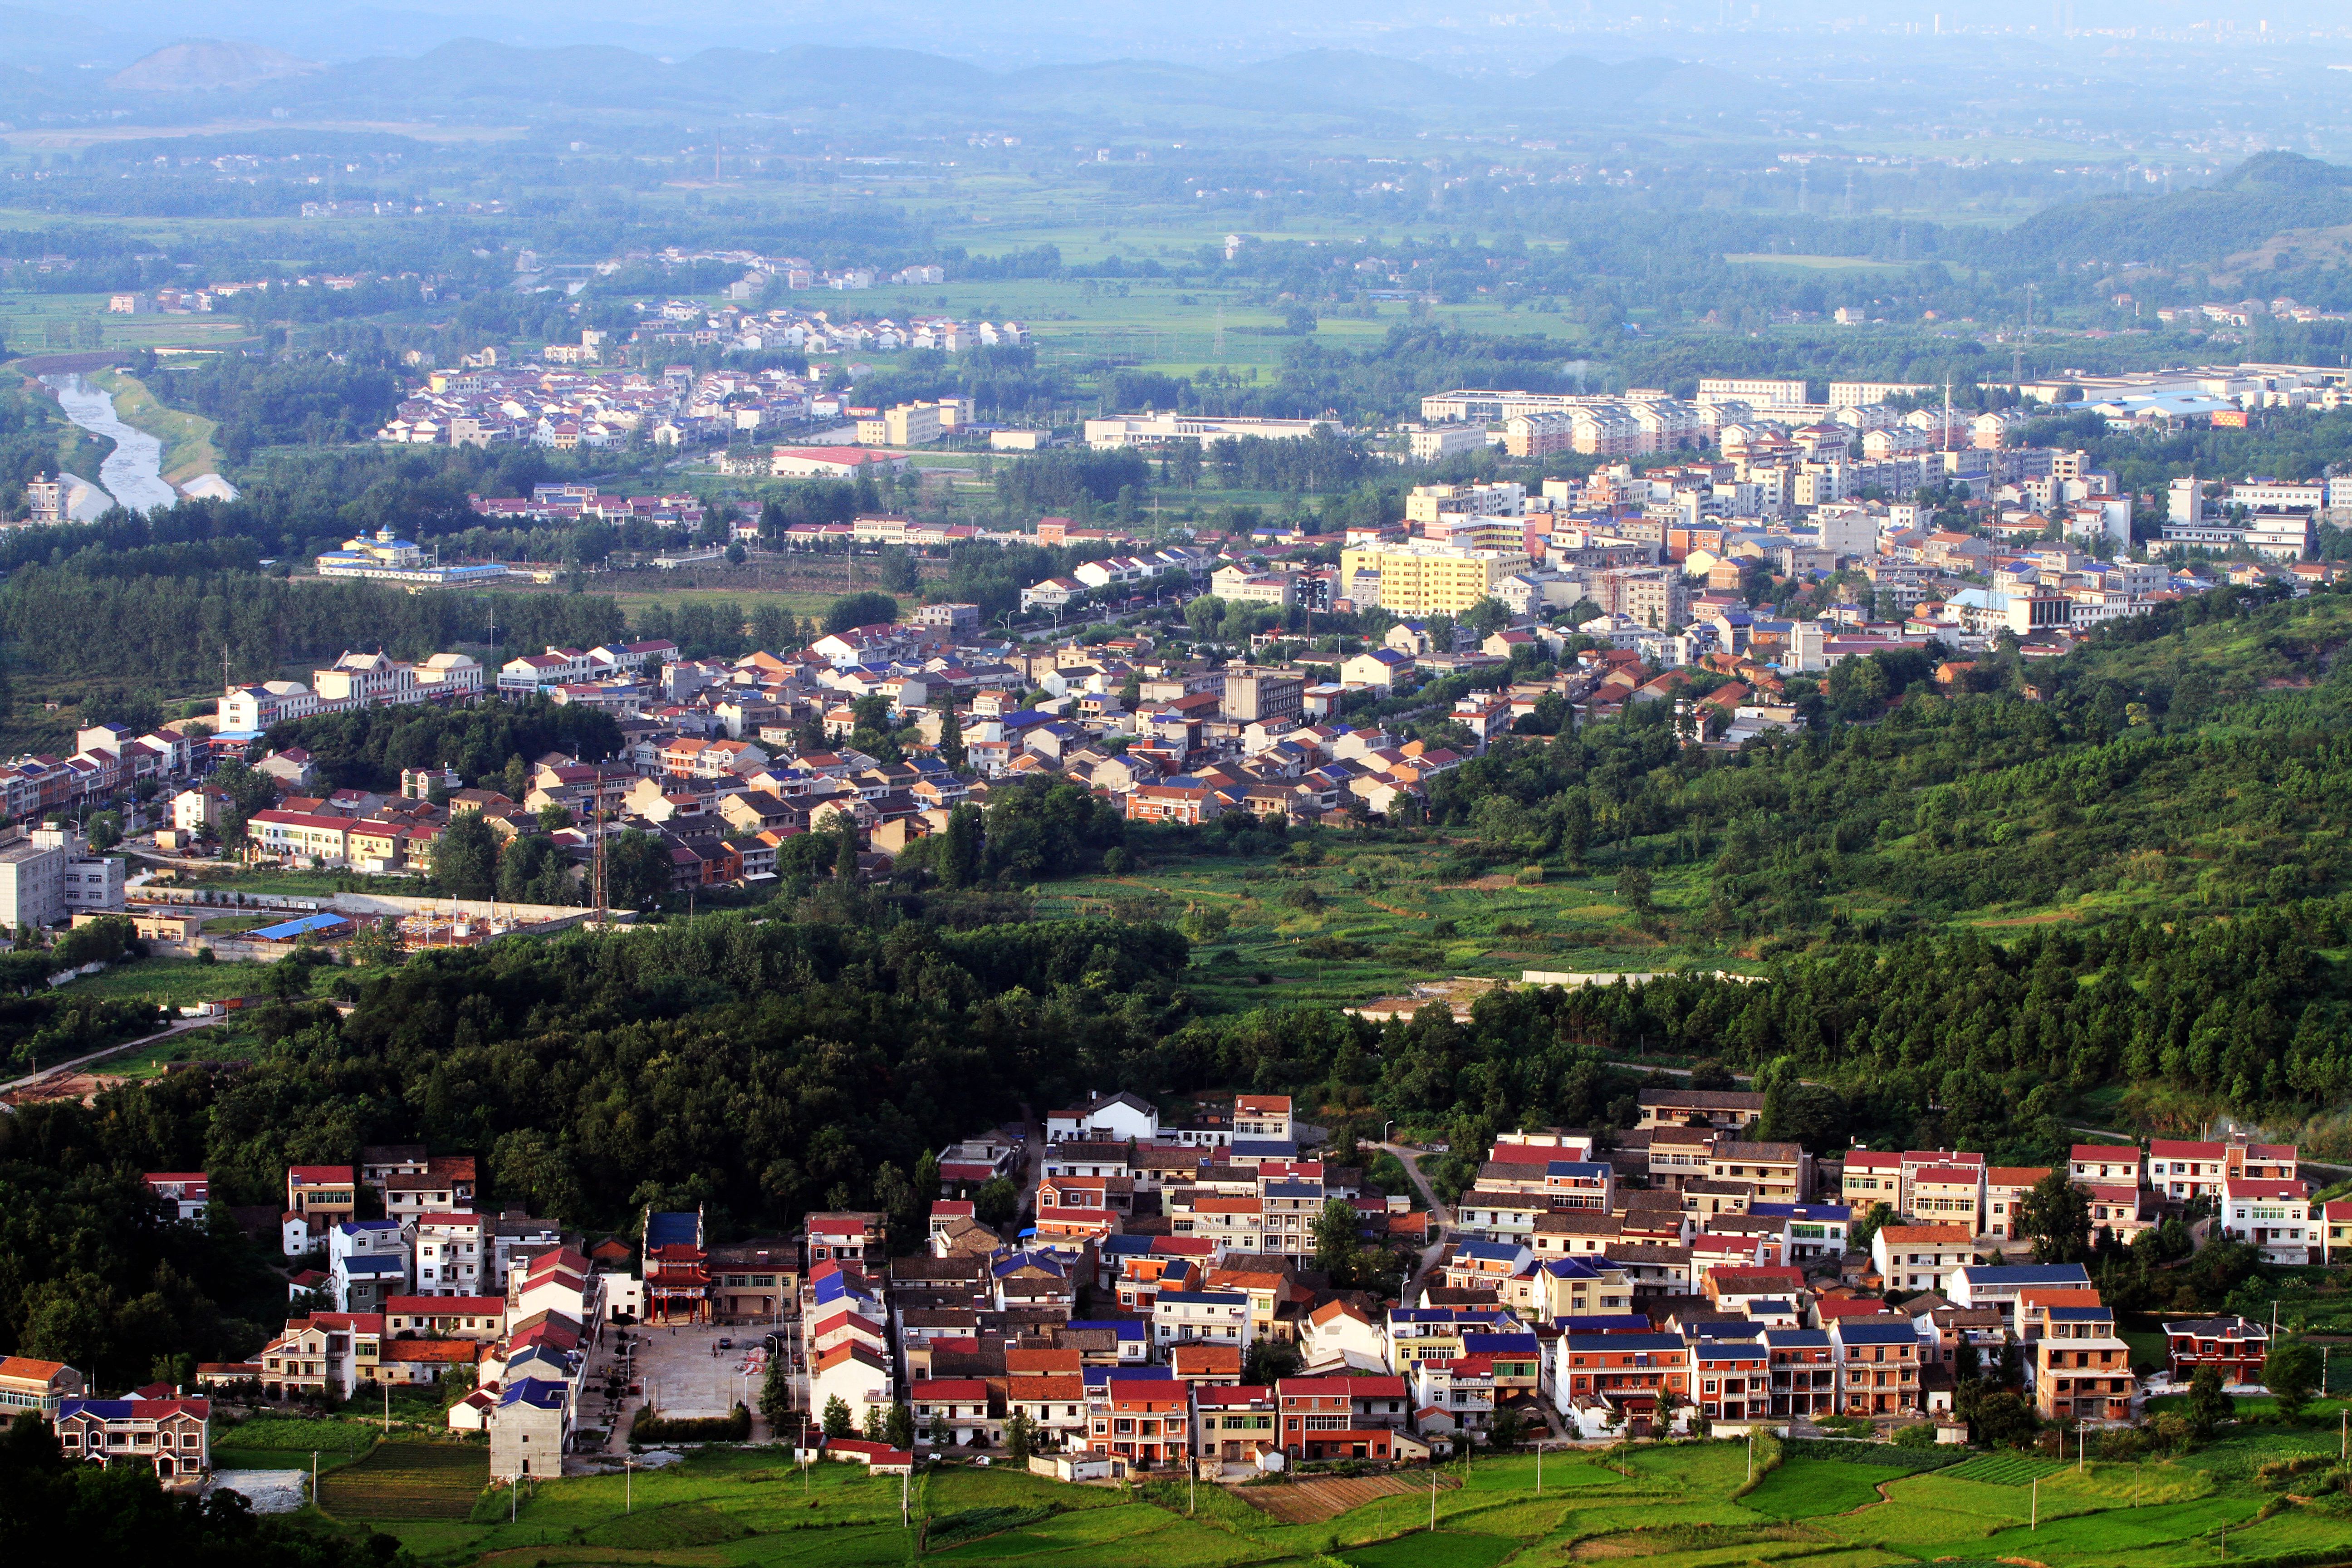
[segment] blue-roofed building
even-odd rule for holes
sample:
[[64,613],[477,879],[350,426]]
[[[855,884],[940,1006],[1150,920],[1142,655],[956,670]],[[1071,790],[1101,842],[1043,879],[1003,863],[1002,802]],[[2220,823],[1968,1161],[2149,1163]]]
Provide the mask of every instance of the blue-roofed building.
[[1846,1249],[1852,1217],[1850,1207],[1841,1205],[1754,1202],[1747,1211],[1751,1215],[1785,1220],[1783,1256],[1791,1261],[1842,1256]]
[[1646,1314],[1636,1312],[1622,1313],[1600,1313],[1558,1317],[1553,1320],[1553,1327],[1563,1333],[1581,1335],[1642,1333],[1654,1332],[1654,1326]]
[[648,1206],[640,1228],[646,1321],[707,1321],[710,1309],[710,1283],[702,1211],[653,1211]]
[[337,1311],[354,1313],[381,1313],[390,1297],[407,1294],[408,1265],[406,1257],[399,1254],[344,1255],[333,1259],[329,1271],[329,1291]]
[[1296,1161],[1298,1156],[1298,1144],[1292,1139],[1249,1139],[1235,1137],[1227,1151],[1231,1163],[1237,1164],[1255,1164],[1269,1161]]
[[1555,1343],[1551,1385],[1554,1406],[1589,1436],[1607,1436],[1612,1421],[1624,1421],[1633,1436],[1647,1436],[1663,1392],[1681,1404],[1691,1398],[1691,1350],[1680,1335],[1662,1332],[1564,1332]]
[[[1770,1415],[1769,1352],[1759,1329],[1753,1337],[1709,1336],[1692,1340],[1692,1375],[1696,1386],[1692,1397],[1701,1413],[1710,1421],[1746,1422]],[[1709,1328],[1728,1326],[1710,1323]]]
[[[1151,1326],[1139,1321],[1122,1320],[1075,1320],[1066,1325],[1066,1331],[1107,1333],[1109,1337],[1109,1354],[1119,1366],[1137,1366],[1149,1362],[1151,1342]],[[1095,1363],[1097,1352],[1090,1347],[1081,1346],[1089,1364]]]
[[1776,1417],[1834,1414],[1837,1399],[1837,1349],[1828,1330],[1774,1326],[1762,1336],[1769,1359],[1771,1412]]
[[1956,1305],[1967,1307],[1993,1307],[2008,1316],[2011,1329],[2016,1328],[2016,1304],[2019,1291],[2028,1289],[2086,1289],[2092,1287],[2086,1269],[2081,1264],[2007,1266],[1969,1265],[1954,1269],[1944,1292]]
[[511,1482],[519,1479],[560,1477],[571,1426],[569,1389],[564,1382],[536,1376],[509,1377],[484,1421],[490,1436],[490,1473],[493,1479]]
[[52,1426],[65,1458],[110,1465],[121,1463],[147,1465],[164,1480],[198,1474],[209,1468],[209,1401],[205,1399],[93,1399],[70,1397],[59,1399]]
[[1577,1208],[1610,1212],[1613,1204],[1613,1166],[1608,1163],[1558,1160],[1546,1163],[1545,1194],[1554,1208]]
[[1858,1319],[1839,1319],[1827,1329],[1835,1348],[1840,1381],[1839,1413],[1856,1417],[1910,1414],[1920,1408],[1922,1394],[1919,1372],[1921,1345],[1916,1328],[1907,1321],[1891,1322]]
[[1509,1242],[1465,1241],[1459,1244],[1444,1267],[1444,1284],[1453,1289],[1494,1288],[1532,1268],[1535,1256],[1528,1247]]

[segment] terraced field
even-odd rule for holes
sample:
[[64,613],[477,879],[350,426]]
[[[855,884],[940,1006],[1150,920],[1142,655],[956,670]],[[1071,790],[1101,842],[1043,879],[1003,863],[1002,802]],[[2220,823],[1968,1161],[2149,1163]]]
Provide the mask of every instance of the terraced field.
[[383,1442],[364,1457],[320,1479],[319,1501],[323,1510],[340,1519],[382,1522],[465,1520],[488,1479],[488,1453],[485,1447],[460,1445]]

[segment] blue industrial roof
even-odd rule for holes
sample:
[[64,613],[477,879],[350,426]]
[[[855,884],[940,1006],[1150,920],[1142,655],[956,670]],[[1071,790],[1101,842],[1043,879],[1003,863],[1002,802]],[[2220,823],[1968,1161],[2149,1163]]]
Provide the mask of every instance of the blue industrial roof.
[[304,934],[326,930],[348,923],[345,917],[331,913],[317,913],[258,929],[248,933],[249,939],[263,941],[292,941]]

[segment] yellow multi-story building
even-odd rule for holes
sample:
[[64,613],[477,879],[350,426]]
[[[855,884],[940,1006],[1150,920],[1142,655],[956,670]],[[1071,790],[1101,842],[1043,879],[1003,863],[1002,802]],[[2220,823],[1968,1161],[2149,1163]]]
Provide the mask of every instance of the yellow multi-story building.
[[1411,616],[1441,613],[1458,615],[1488,595],[1504,579],[1531,565],[1531,557],[1520,551],[1478,550],[1411,543],[1343,550],[1340,581],[1352,584],[1359,574],[1376,574],[1380,583],[1378,604],[1393,614]]

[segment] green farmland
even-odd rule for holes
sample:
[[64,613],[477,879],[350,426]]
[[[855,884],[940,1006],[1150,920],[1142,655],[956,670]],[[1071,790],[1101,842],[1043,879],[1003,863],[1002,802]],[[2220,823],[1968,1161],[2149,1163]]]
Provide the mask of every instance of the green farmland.
[[[1962,1479],[1956,1468],[1930,1474],[1835,1458],[1792,1458],[1748,1487],[1745,1444],[1696,1444],[1636,1450],[1622,1474],[1609,1457],[1547,1456],[1538,1495],[1533,1457],[1476,1459],[1466,1477],[1449,1465],[1434,1500],[1422,1489],[1381,1497],[1310,1524],[1284,1524],[1255,1502],[1268,1491],[1157,1481],[1123,1489],[1065,1486],[1006,1469],[950,1468],[917,1479],[908,1495],[912,1528],[900,1527],[900,1483],[831,1464],[803,1473],[772,1450],[711,1450],[657,1471],[543,1482],[515,1501],[490,1492],[461,1515],[445,1490],[432,1512],[411,1460],[441,1448],[393,1444],[335,1473],[324,1500],[338,1521],[388,1531],[429,1565],[506,1562],[754,1564],[1027,1563],[1054,1568],[1492,1568],[1643,1558],[1677,1568],[1740,1568],[1802,1560],[1811,1568],[1896,1568],[1912,1563],[2008,1562],[2055,1568],[2188,1568],[2218,1561],[2224,1529],[2231,1563],[2316,1563],[2352,1558],[2352,1510],[2320,1475],[2295,1483],[2304,1501],[2257,1486],[2253,1467],[2317,1440],[2259,1428],[2179,1460],[2070,1468],[1990,1456],[1984,1473],[2020,1474],[2024,1482]],[[378,1458],[397,1447],[403,1462],[377,1476]],[[370,1518],[367,1500],[382,1495],[386,1513]]]

